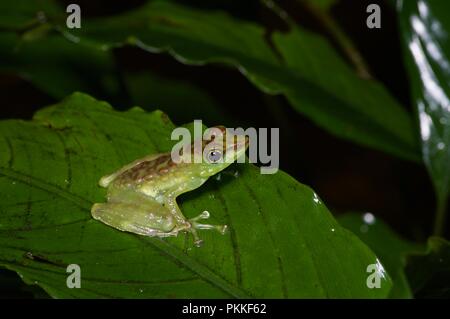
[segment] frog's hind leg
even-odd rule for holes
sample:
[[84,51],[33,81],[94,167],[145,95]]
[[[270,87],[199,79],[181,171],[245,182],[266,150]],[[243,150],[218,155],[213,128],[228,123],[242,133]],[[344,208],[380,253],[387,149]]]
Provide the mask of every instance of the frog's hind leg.
[[197,229],[214,229],[218,231],[222,234],[224,234],[228,226],[224,225],[211,225],[199,223],[198,221],[204,219],[208,219],[210,216],[209,212],[205,211],[199,215],[191,219],[187,220],[181,211],[176,201],[175,196],[167,196],[165,203],[165,207],[171,211],[173,215],[178,221],[178,222],[182,224],[186,222],[190,226],[182,230],[190,232],[194,238],[194,243],[197,247],[201,246],[202,242],[197,232]]
[[154,212],[156,208],[161,209],[160,207],[152,207],[147,204],[138,203],[116,202],[107,202],[109,203],[94,204],[91,210],[93,218],[119,230],[135,233],[146,236],[153,236],[162,237],[175,236],[178,232],[177,222],[170,213],[164,214],[155,214]]

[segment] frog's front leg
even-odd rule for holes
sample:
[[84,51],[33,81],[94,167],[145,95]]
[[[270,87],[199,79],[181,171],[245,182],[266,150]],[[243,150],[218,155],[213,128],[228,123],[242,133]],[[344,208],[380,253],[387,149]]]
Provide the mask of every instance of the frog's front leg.
[[[198,237],[197,229],[213,229],[218,231],[222,234],[225,234],[228,225],[217,225],[203,224],[198,222],[198,220],[207,219],[210,217],[209,212],[205,211],[199,215],[193,218],[188,220],[190,227],[186,228],[186,232],[187,231],[191,232],[194,238],[194,242],[196,246],[200,246],[202,244],[202,240]],[[181,211],[176,201],[176,196],[170,195],[166,197],[165,203],[165,207],[172,211],[173,215],[180,221],[186,222],[186,218]]]

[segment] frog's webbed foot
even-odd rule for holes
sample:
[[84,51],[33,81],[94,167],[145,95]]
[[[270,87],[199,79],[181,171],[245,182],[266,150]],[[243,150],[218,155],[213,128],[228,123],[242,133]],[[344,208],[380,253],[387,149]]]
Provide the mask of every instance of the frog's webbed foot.
[[198,223],[197,220],[207,219],[211,216],[210,215],[208,211],[203,211],[201,214],[189,220],[192,226],[196,229],[214,229],[218,231],[222,234],[226,234],[225,233],[227,229],[227,225],[214,225]]
[[200,246],[202,244],[202,240],[199,238],[196,230],[199,229],[211,229],[219,231],[221,234],[225,234],[225,233],[227,229],[227,225],[214,225],[199,223],[198,220],[207,219],[211,216],[210,215],[208,211],[203,211],[201,214],[189,220],[189,221],[191,225],[192,226],[190,230],[194,237],[194,242],[196,246]]

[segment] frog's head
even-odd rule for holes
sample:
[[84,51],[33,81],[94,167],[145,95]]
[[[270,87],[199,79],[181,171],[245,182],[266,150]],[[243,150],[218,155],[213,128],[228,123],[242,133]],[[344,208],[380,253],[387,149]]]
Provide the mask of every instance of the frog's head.
[[230,165],[239,158],[244,155],[249,143],[248,137],[244,135],[237,135],[230,132],[223,126],[217,126],[209,129],[206,133],[207,137],[203,139],[202,148],[202,162],[199,164],[202,166],[200,171],[202,176],[207,177],[211,176],[221,171]]

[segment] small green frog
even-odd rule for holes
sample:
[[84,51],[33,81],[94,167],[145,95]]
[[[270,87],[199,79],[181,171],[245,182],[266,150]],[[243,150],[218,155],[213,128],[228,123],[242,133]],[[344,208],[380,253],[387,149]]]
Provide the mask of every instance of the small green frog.
[[[107,196],[107,203],[95,203],[91,210],[93,218],[122,231],[126,231],[142,235],[162,237],[177,236],[180,231],[192,233],[195,245],[200,246],[201,242],[197,233],[196,229],[216,229],[224,235],[227,225],[213,225],[198,223],[199,220],[209,218],[209,213],[205,211],[195,218],[187,220],[177,205],[176,197],[184,193],[198,188],[211,176],[223,170],[238,158],[244,154],[248,146],[248,137],[236,135],[227,144],[226,130],[223,126],[213,127],[222,134],[221,138],[217,138],[217,134],[208,140],[200,140],[200,147],[194,147],[195,142],[187,147],[191,152],[180,152],[179,158],[175,163],[170,153],[166,153],[146,156],[127,165],[110,175],[100,178],[99,185],[108,189]],[[203,159],[199,164],[194,162],[195,155]]]

